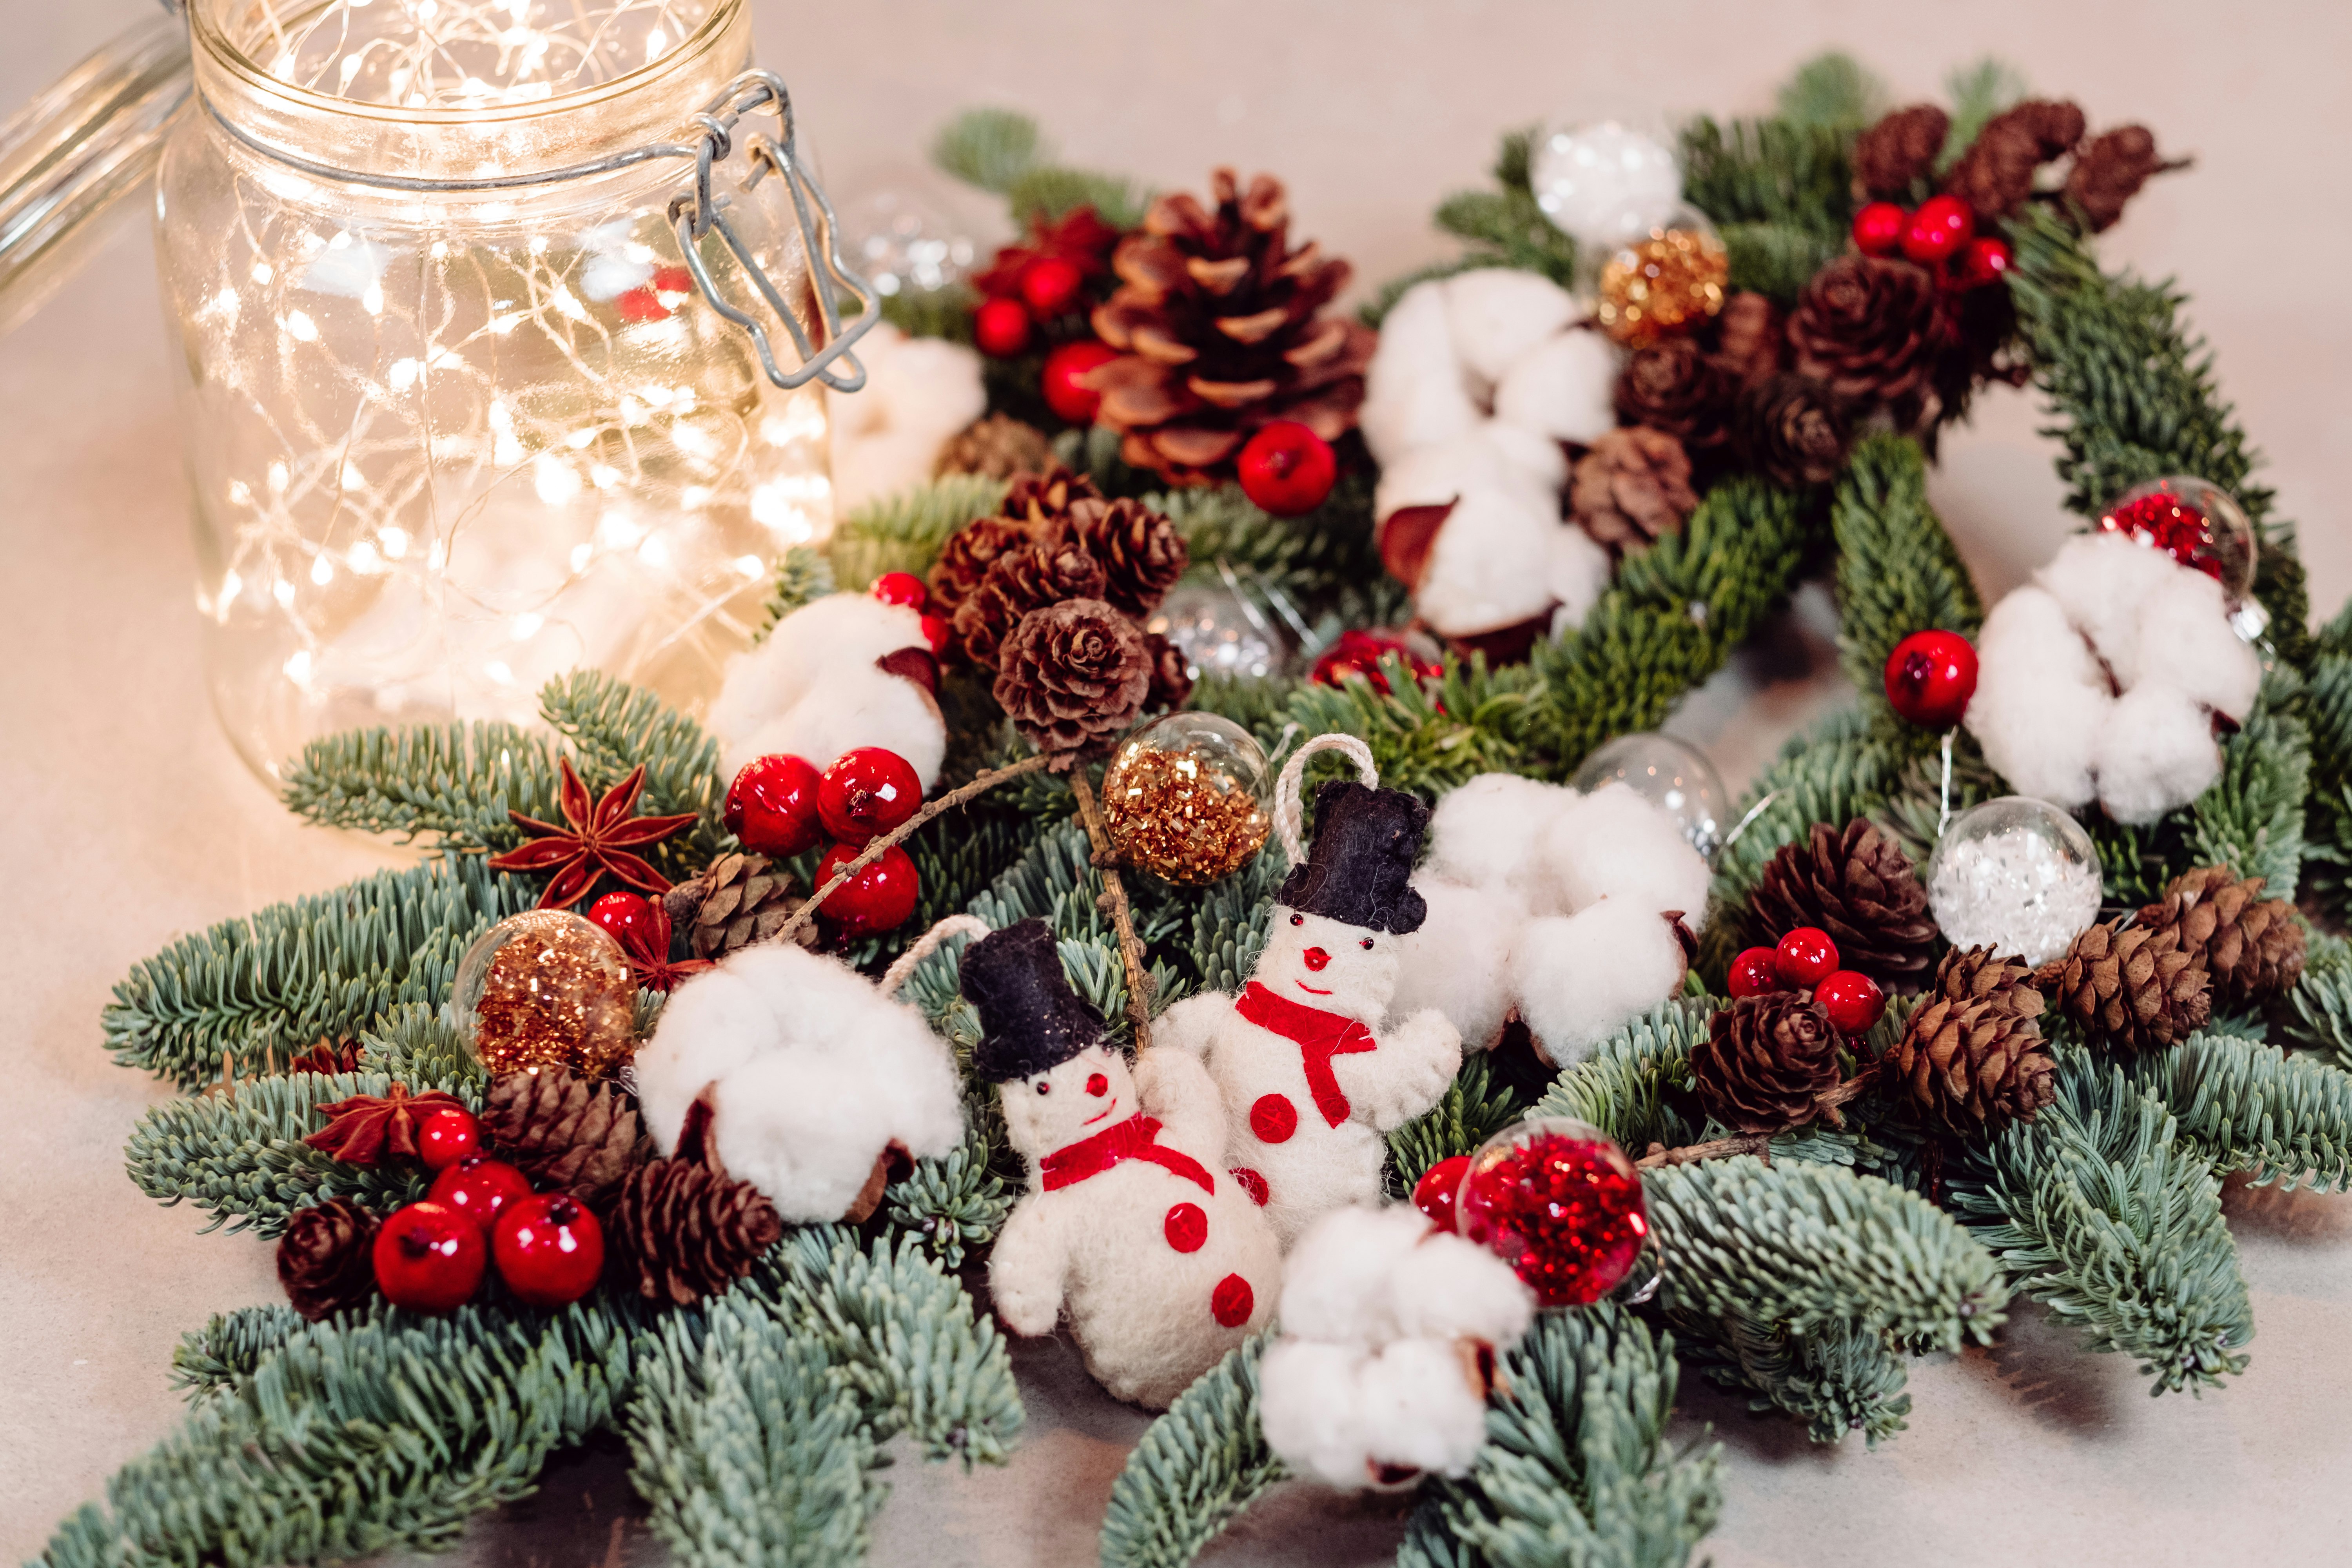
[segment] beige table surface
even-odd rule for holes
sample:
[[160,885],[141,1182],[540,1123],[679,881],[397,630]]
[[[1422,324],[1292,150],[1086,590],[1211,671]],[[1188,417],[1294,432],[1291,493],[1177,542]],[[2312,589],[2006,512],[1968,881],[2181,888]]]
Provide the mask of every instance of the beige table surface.
[[[1375,280],[1445,252],[1423,221],[1437,196],[1478,177],[1498,129],[1563,112],[1760,108],[1790,66],[1822,47],[1851,46],[1907,95],[1931,90],[1949,65],[1998,50],[2043,89],[2076,95],[2098,125],[2140,117],[2200,163],[2138,201],[2106,253],[2183,280],[2303,542],[2324,614],[2352,590],[2352,541],[2336,523],[2352,306],[2345,278],[2352,9],[2338,5],[1831,4],[1238,3],[1144,5],[758,3],[766,60],[788,75],[835,196],[915,181],[929,130],[959,105],[1000,101],[1038,113],[1076,158],[1172,186],[1223,159],[1286,176],[1300,226]],[[163,1378],[175,1338],[211,1313],[275,1297],[268,1248],[144,1201],[122,1176],[119,1149],[159,1089],[106,1062],[96,1024],[110,984],[175,934],[364,872],[382,858],[362,843],[297,827],[239,767],[208,716],[197,666],[191,561],[152,269],[143,236],[130,234],[0,353],[0,1554],[20,1556],[177,1418]],[[1823,1448],[1703,1387],[1685,1394],[1686,1436],[1726,1442],[1726,1515],[1708,1549],[1720,1565],[2352,1563],[2352,1200],[2233,1191],[2230,1203],[2260,1326],[2251,1371],[2217,1394],[2151,1401],[2129,1363],[2080,1354],[2066,1331],[2029,1310],[1990,1352],[1917,1363],[1910,1431],[1882,1449]],[[1143,1420],[1095,1391],[1064,1346],[1020,1352],[1030,1432],[1009,1468],[967,1478],[906,1465],[877,1533],[877,1563],[1087,1563],[1109,1484]],[[2007,395],[1951,440],[1933,493],[1984,586],[1998,594],[2046,555],[2068,526],[2029,400]],[[1676,718],[1737,783],[1838,692],[1816,590]],[[468,1560],[546,1566],[658,1560],[611,1450],[562,1460],[538,1498],[474,1529]],[[1383,1562],[1396,1537],[1394,1507],[1339,1504],[1294,1489],[1264,1505],[1217,1552],[1222,1562]],[[0,0],[0,103],[13,105],[131,19],[151,0]]]

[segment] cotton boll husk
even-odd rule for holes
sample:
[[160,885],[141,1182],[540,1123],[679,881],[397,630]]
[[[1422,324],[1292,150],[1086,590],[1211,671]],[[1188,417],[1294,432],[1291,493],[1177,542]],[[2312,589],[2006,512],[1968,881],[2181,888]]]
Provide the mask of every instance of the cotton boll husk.
[[2093,768],[2100,735],[2113,701],[2096,661],[2053,595],[2030,584],[2013,591],[1994,606],[1978,637],[1979,679],[1962,721],[1982,747],[1986,761],[2017,791],[2072,809],[2094,799]]
[[1431,280],[1409,289],[1383,318],[1378,347],[1367,370],[1367,392],[1358,420],[1373,455],[1384,469],[1416,447],[1452,440],[1480,425],[1485,416],[1465,382],[1453,342],[1444,280]]
[[1427,1218],[1407,1205],[1381,1207],[1356,1205],[1333,1210],[1314,1222],[1297,1240],[1286,1263],[1278,1315],[1286,1333],[1328,1342],[1374,1345],[1396,1337],[1398,1331],[1390,1281],[1394,1271],[1434,1229]]
[[1390,1282],[1397,1330],[1403,1337],[1446,1341],[1462,1338],[1482,1341],[1502,1351],[1515,1346],[1531,1325],[1536,1309],[1533,1292],[1501,1258],[1486,1248],[1450,1233],[1431,1233],[1391,1268]]
[[1428,851],[1423,869],[1449,880],[1478,888],[1514,887],[1537,912],[1566,912],[1536,900],[1539,892],[1549,898],[1551,883],[1539,863],[1538,847],[1546,829],[1578,796],[1574,791],[1515,773],[1493,773],[1475,776],[1441,797],[1432,812],[1427,833]]
[[1561,525],[1551,533],[1547,565],[1547,585],[1559,604],[1554,612],[1553,636],[1580,626],[1612,582],[1613,564],[1608,552],[1578,526]]
[[1682,947],[1657,909],[1611,899],[1568,917],[1538,918],[1523,927],[1513,952],[1512,976],[1522,1016],[1540,1052],[1556,1066],[1571,1066],[1618,1028],[1674,994],[1682,983],[1685,966]]
[[633,1062],[641,1113],[647,1131],[665,1153],[674,1150],[688,1110],[705,1087],[761,1053],[778,1048],[779,1026],[773,1011],[757,987],[723,966],[698,973],[673,987],[653,1036],[637,1050]]
[[821,771],[846,752],[862,747],[879,747],[897,753],[913,768],[926,795],[934,787],[946,748],[945,721],[927,691],[910,680],[878,668],[849,669],[835,673],[826,688],[812,693],[778,718],[726,744],[722,764],[730,775],[756,757],[782,752],[803,757]]
[[1415,594],[1415,603],[1424,621],[1444,637],[1470,636],[1514,626],[1548,613],[1553,602],[1547,574],[1551,538],[1558,529],[1556,508],[1538,511],[1507,488],[1483,488],[1465,493],[1438,531]]
[[1703,919],[1710,879],[1708,865],[1685,838],[1668,814],[1622,782],[1613,782],[1577,801],[1553,817],[1538,847],[1566,910],[1579,911],[1612,897],[1652,911],[1680,910],[1695,931]]
[[1537,273],[1516,268],[1493,268],[1470,270],[1443,280],[1453,344],[1457,358],[1475,382],[1489,387],[1501,381],[1515,362],[1570,324],[1578,316],[1577,303],[1568,292]]
[[2068,621],[2089,639],[2121,685],[2127,688],[2137,679],[2143,645],[2140,634],[2144,604],[2184,571],[2165,554],[2113,533],[2097,532],[2069,537],[2051,562],[2035,573],[2034,581],[2059,603]]
[[1601,332],[1569,330],[1557,334],[1512,363],[1496,388],[1494,415],[1498,422],[1542,435],[1549,439],[1588,445],[1616,426],[1614,391],[1621,367],[1616,353]]
[[1360,1489],[1370,1480],[1358,1394],[1358,1372],[1370,1356],[1360,1348],[1308,1340],[1283,1340],[1267,1348],[1260,1363],[1258,1415],[1268,1447],[1293,1469],[1346,1490]]
[[2096,762],[2099,800],[2110,816],[2125,824],[2147,824],[2193,800],[2220,777],[2221,760],[2206,709],[2177,689],[2145,680],[2114,703],[2098,737]]
[[1507,883],[1475,888],[1423,873],[1412,884],[1423,896],[1428,910],[1421,928],[1398,939],[1398,980],[1391,1004],[1391,1016],[1407,1016],[1433,1007],[1460,1031],[1465,1051],[1486,1050],[1498,1039],[1514,1003],[1509,982],[1509,945],[1530,911]]
[[1461,1353],[1450,1341],[1408,1338],[1382,1347],[1357,1370],[1355,1405],[1367,1461],[1456,1476],[1466,1473],[1485,1441],[1486,1405],[1481,1392],[1473,1387]]
[[2262,676],[2259,657],[2231,626],[2221,584],[2200,572],[2172,565],[2165,581],[2140,605],[2139,681],[2167,685],[2236,721],[2242,721],[2255,700]]

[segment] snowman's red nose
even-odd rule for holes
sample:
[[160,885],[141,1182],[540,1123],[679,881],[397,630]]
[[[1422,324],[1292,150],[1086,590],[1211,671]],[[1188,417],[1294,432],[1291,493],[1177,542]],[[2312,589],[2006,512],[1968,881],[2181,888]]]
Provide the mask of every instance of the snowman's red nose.
[[1318,947],[1307,949],[1302,955],[1308,971],[1320,973],[1329,962],[1329,954]]
[[1092,1097],[1102,1097],[1108,1092],[1108,1080],[1103,1073],[1090,1074],[1085,1084],[1086,1092]]

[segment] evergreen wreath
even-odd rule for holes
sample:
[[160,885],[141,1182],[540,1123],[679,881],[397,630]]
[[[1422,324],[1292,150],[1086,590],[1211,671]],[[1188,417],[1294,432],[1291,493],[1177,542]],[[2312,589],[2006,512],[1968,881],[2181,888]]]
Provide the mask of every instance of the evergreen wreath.
[[[1752,822],[1717,862],[1706,945],[1685,989],[1548,1081],[1473,1055],[1441,1104],[1389,1138],[1392,1192],[1531,1111],[1582,1118],[1634,1152],[1726,1140],[1694,1083],[1734,952],[1782,852],[1862,818],[1916,852],[1936,837],[1942,782],[1933,740],[1877,695],[1890,650],[1914,631],[1976,631],[1983,605],[1925,493],[1935,430],[1986,373],[2029,377],[2048,408],[2070,506],[2087,518],[2140,480],[2194,472],[2233,490],[2257,524],[2271,658],[2254,710],[2225,739],[2220,781],[2151,825],[2089,816],[2116,906],[2156,905],[2189,872],[2224,865],[2333,921],[2352,867],[2352,607],[2313,636],[2295,549],[2172,288],[2100,269],[2088,243],[2156,162],[2106,136],[2084,144],[2063,190],[2027,174],[1997,225],[2011,260],[1973,367],[1924,418],[1885,418],[1846,446],[1830,483],[1780,483],[1755,464],[1716,463],[1682,525],[1628,554],[1578,625],[1510,665],[1457,651],[1426,681],[1390,652],[1380,680],[1202,682],[1192,700],[1279,747],[1289,735],[1349,734],[1369,743],[1383,783],[1432,799],[1487,771],[1562,781],[1605,739],[1657,725],[1810,573],[1832,576],[1858,703],[1791,744],[1749,791]],[[1905,1426],[1906,1356],[1989,1340],[2020,1293],[2140,1365],[2154,1393],[2216,1387],[2246,1366],[2252,1315],[2219,1199],[2222,1176],[2336,1190],[2352,1182],[2352,945],[2315,926],[2292,988],[2128,1055],[2054,1004],[2042,1017],[2047,1103],[1950,1138],[1926,1131],[1889,1075],[1859,1085],[1842,1118],[1771,1134],[1762,1151],[1650,1169],[1649,1211],[1671,1268],[1653,1301],[1547,1314],[1505,1362],[1474,1469],[1422,1486],[1402,1563],[1684,1564],[1720,1512],[1715,1450],[1674,1448],[1664,1430],[1685,1367],[1805,1424],[1817,1441],[1885,1440]],[[905,1432],[933,1459],[1001,1462],[1024,1420],[1003,1339],[961,1275],[989,1247],[1024,1180],[991,1099],[969,1088],[964,1144],[896,1176],[865,1223],[788,1226],[716,1293],[679,1306],[608,1286],[552,1311],[498,1293],[434,1318],[371,1300],[309,1320],[282,1303],[215,1317],[174,1354],[189,1418],[58,1530],[48,1564],[307,1562],[453,1544],[469,1514],[527,1493],[551,1451],[604,1430],[625,1437],[656,1531],[686,1563],[841,1563],[860,1554],[880,1504],[879,1445]],[[540,902],[548,877],[492,865],[524,841],[515,818],[561,821],[570,772],[596,797],[638,774],[635,813],[685,822],[644,854],[662,878],[741,879],[716,742],[650,695],[581,671],[541,692],[542,731],[489,722],[347,734],[309,747],[285,789],[297,816],[425,847],[422,863],[212,927],[135,966],[103,1018],[113,1058],[186,1091],[142,1121],[126,1152],[141,1190],[268,1238],[337,1200],[380,1215],[423,1195],[423,1172],[338,1158],[315,1139],[320,1109],[437,1093],[484,1113],[492,1087],[448,1004],[459,956],[491,924]],[[1996,185],[2053,106],[2020,104],[1997,70],[1957,78],[1954,108],[1877,116],[1868,79],[1834,58],[1805,68],[1771,117],[1684,129],[1685,194],[1720,229],[1732,288],[1790,310],[1842,256],[1863,194]],[[907,840],[923,888],[917,920],[848,953],[873,973],[941,916],[1048,922],[1075,989],[1121,1041],[1143,1016],[1067,777],[1027,770]],[[1374,549],[1369,463],[1354,446],[1328,500],[1301,518],[1269,517],[1229,482],[1171,488],[1109,430],[1065,426],[1039,399],[1035,355],[990,363],[992,412],[1037,423],[1073,468],[1173,520],[1199,572],[1218,562],[1280,593],[1323,639],[1408,613]],[[1101,1538],[1106,1564],[1175,1568],[1285,1474],[1255,1417],[1261,1335],[1198,1379],[1148,1431],[1116,1485]],[[1150,960],[1149,1011],[1247,976],[1285,867],[1269,852],[1207,889],[1134,888],[1130,925]],[[1000,503],[1003,480],[955,475],[866,507],[782,564],[772,611],[932,564],[949,537]],[[980,111],[942,134],[940,165],[1003,195],[1034,236],[1066,235],[1075,212],[1130,230],[1147,204],[1130,183],[1053,163],[1027,121]],[[1506,138],[1492,184],[1439,206],[1462,256],[1382,290],[1363,318],[1374,327],[1414,282],[1493,266],[1569,279],[1576,247],[1536,204],[1527,135]],[[951,679],[945,790],[1024,755],[981,689]],[[967,1069],[980,1036],[951,942],[919,958],[902,988]],[[893,306],[908,330],[968,338],[970,300],[904,298]],[[1950,764],[1955,806],[2002,792],[1965,734]],[[1870,1040],[1887,1058],[1927,1000],[1899,997]],[[574,1100],[622,1162],[635,1123]]]

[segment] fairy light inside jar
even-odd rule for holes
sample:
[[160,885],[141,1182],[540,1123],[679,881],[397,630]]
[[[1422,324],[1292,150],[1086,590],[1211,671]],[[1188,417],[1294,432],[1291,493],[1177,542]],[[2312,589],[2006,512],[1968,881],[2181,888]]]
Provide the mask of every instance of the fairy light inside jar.
[[334,0],[292,23],[277,22],[266,68],[279,80],[306,90],[363,103],[436,110],[475,110],[539,102],[602,86],[659,61],[690,37],[715,8],[716,0],[622,0],[600,5],[580,0]]

